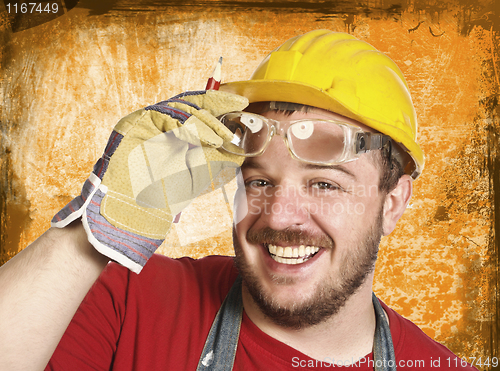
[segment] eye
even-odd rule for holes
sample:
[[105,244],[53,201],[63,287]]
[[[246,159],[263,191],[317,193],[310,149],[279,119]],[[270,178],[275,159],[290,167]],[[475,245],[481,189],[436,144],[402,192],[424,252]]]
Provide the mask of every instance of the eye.
[[337,184],[324,181],[316,181],[318,182],[314,182],[311,186],[314,190],[315,189],[323,191],[343,191],[343,188]]
[[291,126],[291,131],[294,136],[299,139],[306,139],[308,138],[313,134],[314,130],[314,124],[310,121],[301,121]]
[[257,180],[253,180],[245,182],[246,189],[247,188],[257,188],[268,187],[273,186],[268,181],[261,179],[255,179]]
[[241,123],[242,123],[249,128],[252,133],[256,133],[260,131],[262,129],[263,125],[263,121],[262,119],[258,117],[253,115],[243,114],[240,118]]

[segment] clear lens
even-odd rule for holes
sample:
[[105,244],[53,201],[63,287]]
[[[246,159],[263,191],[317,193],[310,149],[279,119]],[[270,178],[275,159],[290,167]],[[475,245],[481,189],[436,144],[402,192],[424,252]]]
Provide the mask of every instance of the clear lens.
[[240,117],[240,122],[246,126],[253,134],[257,133],[263,128],[264,124],[264,120],[261,118],[257,116],[248,114],[242,114]]
[[225,142],[222,147],[226,150],[232,153],[241,154],[248,156],[257,155],[263,150],[268,139],[269,131],[269,127],[264,118],[254,114],[240,113],[232,113],[224,115],[220,118],[221,122],[233,133],[233,138],[230,143]]
[[290,127],[291,134],[296,138],[304,140],[310,138],[311,136],[314,132],[314,123],[311,121],[302,121],[302,122],[294,124]]
[[344,127],[335,123],[326,121],[300,121],[291,125],[288,130],[288,134],[289,146],[296,157],[305,161],[315,163],[331,163],[343,160],[345,152],[344,149],[346,141]]

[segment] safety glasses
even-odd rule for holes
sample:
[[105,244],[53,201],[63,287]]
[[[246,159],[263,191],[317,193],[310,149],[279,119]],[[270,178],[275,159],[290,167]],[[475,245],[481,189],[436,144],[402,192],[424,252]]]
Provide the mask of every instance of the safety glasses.
[[231,112],[218,118],[233,134],[232,142],[224,142],[222,148],[231,153],[249,157],[259,156],[265,151],[274,135],[280,135],[283,139],[293,157],[304,162],[314,164],[333,165],[352,161],[358,158],[360,154],[383,148],[391,152],[391,138],[384,134],[365,132],[356,126],[343,121],[318,119],[307,119],[288,121],[279,121],[267,118],[256,114],[244,112]]

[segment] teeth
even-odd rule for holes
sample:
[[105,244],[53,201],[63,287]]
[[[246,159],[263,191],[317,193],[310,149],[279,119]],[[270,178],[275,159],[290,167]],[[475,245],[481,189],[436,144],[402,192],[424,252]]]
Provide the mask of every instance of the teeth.
[[277,247],[274,245],[268,245],[269,252],[274,255],[276,255],[276,253]]
[[299,249],[298,250],[298,255],[299,257],[304,256],[305,256],[305,247],[304,245],[300,245]]
[[268,244],[267,243],[267,247],[272,258],[279,263],[286,264],[300,264],[310,259],[314,254],[318,252],[320,248],[315,246],[307,246],[301,245],[298,247],[285,247]]

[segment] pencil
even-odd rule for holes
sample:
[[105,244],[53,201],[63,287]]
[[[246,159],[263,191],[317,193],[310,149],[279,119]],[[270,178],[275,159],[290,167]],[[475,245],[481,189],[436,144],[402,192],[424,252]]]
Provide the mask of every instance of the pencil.
[[208,80],[205,90],[218,90],[220,86],[221,78],[221,74],[222,56],[221,56],[218,61],[215,67],[211,77]]

